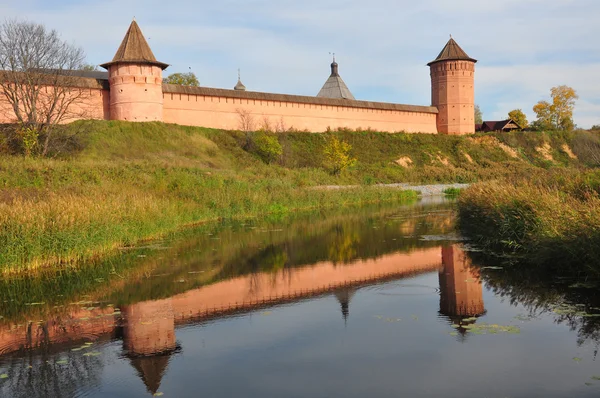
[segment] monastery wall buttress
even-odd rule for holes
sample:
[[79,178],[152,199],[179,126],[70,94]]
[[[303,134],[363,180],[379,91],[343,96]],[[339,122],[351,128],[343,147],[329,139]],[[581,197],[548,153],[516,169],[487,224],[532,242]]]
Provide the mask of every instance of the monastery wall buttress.
[[[73,94],[77,96],[78,100],[73,103],[68,109],[61,123],[69,123],[83,119],[109,120],[110,114],[110,91],[106,88],[104,88],[94,80],[90,79],[80,78],[81,87],[75,87],[71,89]],[[11,105],[5,96],[0,94],[0,123],[12,124],[18,122],[14,111]],[[52,88],[42,89],[40,95],[40,101],[46,102],[44,96],[48,96],[52,95]]]

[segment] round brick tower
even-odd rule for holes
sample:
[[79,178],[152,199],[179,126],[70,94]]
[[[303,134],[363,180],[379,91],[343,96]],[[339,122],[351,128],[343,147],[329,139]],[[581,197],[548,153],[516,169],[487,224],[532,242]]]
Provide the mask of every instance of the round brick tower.
[[432,105],[438,108],[437,124],[438,132],[446,134],[470,134],[475,132],[474,107],[474,76],[476,60],[469,57],[452,38],[451,38],[436,59],[428,64],[431,73]]
[[110,101],[110,120],[145,121],[163,121],[163,113],[162,71],[169,65],[157,61],[135,20],[131,24],[116,54],[112,61],[101,65],[101,66],[109,71]]

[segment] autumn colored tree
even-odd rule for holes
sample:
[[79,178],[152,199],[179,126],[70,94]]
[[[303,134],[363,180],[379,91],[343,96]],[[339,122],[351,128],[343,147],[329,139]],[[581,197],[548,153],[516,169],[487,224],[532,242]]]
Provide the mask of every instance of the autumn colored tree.
[[529,125],[527,118],[523,111],[520,109],[517,109],[510,111],[508,115],[510,119],[511,119],[515,122],[523,129],[528,127]]
[[340,140],[334,136],[329,136],[323,150],[324,158],[324,165],[332,175],[338,175],[346,169],[355,165],[357,160],[351,156],[352,147],[349,143]]
[[189,72],[185,73],[174,73],[163,79],[164,83],[172,84],[188,86],[199,86],[200,84],[196,76],[193,72]]
[[569,131],[574,129],[575,125],[573,121],[573,113],[575,102],[579,97],[574,89],[565,85],[551,88],[551,102],[545,101],[539,101],[532,109],[537,114],[537,119],[534,123],[537,128],[544,129],[567,130]]
[[481,110],[480,109],[479,105],[475,105],[474,110],[474,116],[475,124],[482,124],[483,122],[483,114]]

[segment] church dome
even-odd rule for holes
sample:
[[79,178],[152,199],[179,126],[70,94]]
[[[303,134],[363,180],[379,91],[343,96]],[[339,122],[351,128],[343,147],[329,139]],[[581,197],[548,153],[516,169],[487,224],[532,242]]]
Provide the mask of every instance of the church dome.
[[242,80],[238,80],[237,84],[235,85],[234,90],[239,91],[246,91],[246,87],[245,86],[241,81]]
[[241,81],[241,74],[239,68],[238,71],[238,80],[236,86],[235,84],[234,90],[239,91],[246,91],[246,87]]

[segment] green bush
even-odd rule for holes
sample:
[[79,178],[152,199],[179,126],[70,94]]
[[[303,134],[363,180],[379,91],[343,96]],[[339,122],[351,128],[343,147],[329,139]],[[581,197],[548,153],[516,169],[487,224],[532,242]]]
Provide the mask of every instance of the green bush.
[[455,198],[459,196],[462,191],[462,189],[453,187],[451,187],[444,190],[443,191],[443,192],[446,197]]
[[22,141],[23,150],[26,157],[30,157],[36,154],[39,146],[38,141],[39,136],[39,132],[32,128],[24,127],[19,130],[19,135]]
[[279,159],[283,153],[283,149],[276,136],[266,132],[260,131],[253,134],[252,139],[251,151],[260,157],[265,163],[269,164]]

